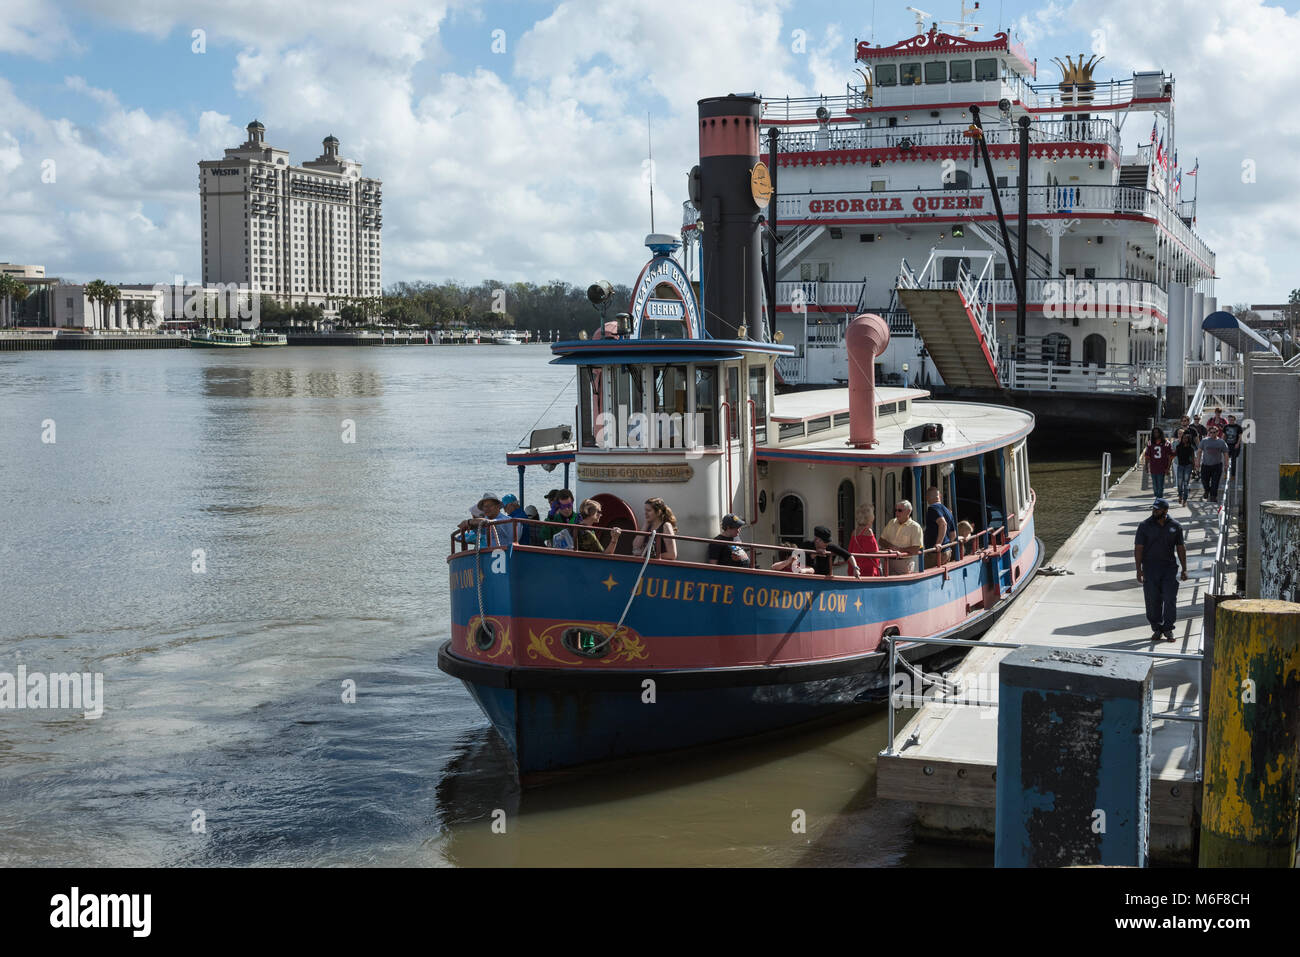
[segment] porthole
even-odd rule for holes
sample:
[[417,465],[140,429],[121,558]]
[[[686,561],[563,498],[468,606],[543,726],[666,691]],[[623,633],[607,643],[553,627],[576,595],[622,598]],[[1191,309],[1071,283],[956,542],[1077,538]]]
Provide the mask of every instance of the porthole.
[[473,639],[476,646],[480,651],[485,651],[492,647],[496,640],[496,628],[491,622],[480,622],[474,633]]
[[564,631],[561,640],[562,645],[571,652],[582,657],[595,658],[605,657],[609,651],[609,643],[605,635],[594,629],[588,628],[571,628]]
[[760,490],[758,500],[758,507],[760,514],[765,513],[767,502],[766,490]]

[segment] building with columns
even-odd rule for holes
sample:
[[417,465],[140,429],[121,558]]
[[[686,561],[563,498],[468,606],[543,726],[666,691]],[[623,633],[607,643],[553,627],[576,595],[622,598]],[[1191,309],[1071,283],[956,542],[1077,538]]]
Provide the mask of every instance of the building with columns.
[[226,149],[224,159],[200,161],[203,285],[241,283],[286,305],[317,304],[333,315],[349,298],[381,295],[382,182],[361,174],[361,163],[340,157],[338,138],[326,136],[321,156],[296,166],[290,164],[288,151],[265,144],[264,126],[255,120],[247,125],[248,139],[239,147]]
[[91,330],[138,330],[158,326],[164,318],[164,293],[149,286],[118,286],[119,294],[115,302],[104,304],[92,302],[86,292],[86,284],[55,283],[46,287],[49,325],[62,328],[83,328]]

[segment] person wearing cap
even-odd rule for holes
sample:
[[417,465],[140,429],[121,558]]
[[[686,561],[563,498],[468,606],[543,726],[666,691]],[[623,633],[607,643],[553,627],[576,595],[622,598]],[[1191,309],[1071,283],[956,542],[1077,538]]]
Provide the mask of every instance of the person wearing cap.
[[[511,519],[526,519],[528,516],[517,497],[512,494],[507,494],[502,499],[502,512]],[[513,524],[516,544],[529,545],[529,528],[525,525],[516,525]]]
[[[549,523],[560,523],[566,525],[580,525],[580,518],[576,513],[574,506],[574,496],[572,491],[567,489],[554,490],[554,496],[547,494],[551,502],[550,511],[546,520]],[[555,524],[549,524],[543,527],[539,535],[540,543],[547,546],[573,548],[574,544],[574,534],[572,530],[564,529]],[[560,535],[560,541],[556,540],[556,535]]]
[[472,528],[477,529],[479,546],[485,548],[509,547],[514,541],[514,525],[502,512],[502,500],[496,494],[488,492],[483,495],[476,506],[483,512],[482,518],[472,518],[462,522],[457,528],[462,532]]
[[816,526],[813,531],[814,537],[814,549],[810,557],[810,564],[816,574],[830,577],[833,572],[833,565],[836,558],[845,560],[854,578],[861,578],[861,573],[853,555],[846,549],[832,542],[832,534],[827,526]]
[[721,520],[721,534],[714,537],[714,541],[708,546],[707,559],[709,563],[726,567],[750,567],[748,551],[735,543],[741,530],[745,525],[744,521],[734,514],[726,514]]
[[[1182,527],[1168,515],[1169,502],[1161,497],[1152,502],[1152,515],[1140,523],[1135,534],[1134,556],[1138,580],[1143,586],[1147,618],[1152,630],[1152,640],[1174,641],[1174,628],[1177,616],[1177,601],[1178,581],[1187,581],[1187,561]],[[1179,563],[1182,569],[1181,577],[1177,573]]]

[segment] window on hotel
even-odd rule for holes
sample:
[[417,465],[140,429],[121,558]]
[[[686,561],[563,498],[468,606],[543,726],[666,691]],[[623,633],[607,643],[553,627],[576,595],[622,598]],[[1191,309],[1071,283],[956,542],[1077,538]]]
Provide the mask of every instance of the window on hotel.
[[922,83],[922,70],[920,62],[914,63],[905,63],[901,65],[900,80],[900,85],[916,85]]
[[928,62],[924,66],[924,76],[926,84],[935,84],[947,82],[947,65],[945,61]]
[[897,66],[894,64],[880,64],[874,68],[874,85],[878,87],[885,86],[893,86],[897,84]]
[[974,64],[975,80],[978,81],[998,80],[998,62],[996,58],[988,58],[986,59],[975,59]]
[[970,60],[955,60],[949,62],[949,81],[954,83],[961,82],[969,82],[972,78],[972,64]]

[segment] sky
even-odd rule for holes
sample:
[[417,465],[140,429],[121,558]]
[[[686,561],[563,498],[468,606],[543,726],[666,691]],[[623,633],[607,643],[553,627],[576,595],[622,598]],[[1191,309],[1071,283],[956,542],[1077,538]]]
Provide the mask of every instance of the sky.
[[[50,275],[121,282],[200,281],[198,163],[244,141],[246,123],[259,118],[270,144],[289,149],[293,164],[317,157],[326,134],[339,137],[341,152],[384,181],[384,281],[631,281],[647,255],[642,242],[650,230],[649,179],[654,181],[656,227],[673,233],[680,227],[686,172],[696,163],[695,104],[701,97],[755,91],[769,97],[841,93],[852,79],[855,37],[887,45],[914,34],[914,15],[901,3],[770,0],[571,0],[561,3],[446,0],[129,0],[0,0],[0,261],[42,264]],[[1125,78],[1135,70],[1162,69],[1175,75],[1177,144],[1184,170],[1199,159],[1198,180],[1183,179],[1184,193],[1199,189],[1198,231],[1217,255],[1219,303],[1280,302],[1300,283],[1300,63],[1300,19],[1296,2],[1279,7],[1254,0],[1051,0],[1045,4],[986,1],[970,19],[983,24],[978,40],[1006,27],[1039,59],[1039,82],[1057,81],[1056,55],[1102,52],[1097,78]],[[1149,136],[1151,116],[1134,115],[1124,129],[1126,147]],[[961,3],[927,2],[932,18],[959,18]]]

